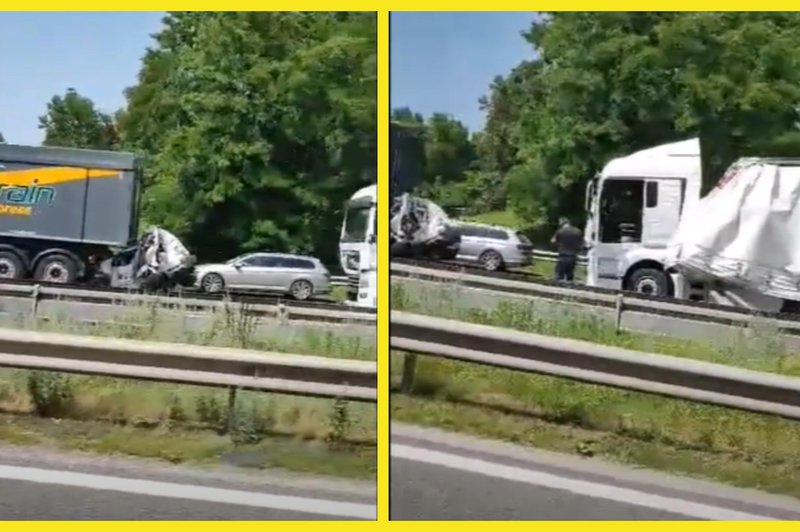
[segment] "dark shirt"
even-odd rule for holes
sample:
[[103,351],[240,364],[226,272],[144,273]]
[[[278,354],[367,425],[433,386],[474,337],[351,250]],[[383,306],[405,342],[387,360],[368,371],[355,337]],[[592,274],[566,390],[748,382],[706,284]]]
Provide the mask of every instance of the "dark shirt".
[[579,254],[583,246],[583,232],[570,224],[559,229],[554,236],[557,246],[559,255],[564,255],[575,256]]

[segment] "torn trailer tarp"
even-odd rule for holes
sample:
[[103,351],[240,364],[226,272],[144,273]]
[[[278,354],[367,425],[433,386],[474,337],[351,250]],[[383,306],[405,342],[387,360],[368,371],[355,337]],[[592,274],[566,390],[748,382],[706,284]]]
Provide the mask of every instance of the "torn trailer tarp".
[[137,271],[136,277],[141,278],[153,274],[169,275],[184,268],[192,267],[194,263],[194,258],[178,238],[171,233],[163,229],[154,227],[140,239],[139,247],[143,260]]
[[772,162],[768,159],[742,159],[730,167],[717,186],[689,212],[685,212],[668,246],[665,266],[679,271],[690,278],[706,281],[721,281],[729,285],[755,290],[763,294],[787,300],[800,300],[800,162],[792,164]]
[[100,274],[112,287],[129,288],[150,288],[155,289],[168,288],[178,285],[191,286],[196,259],[175,235],[161,228],[153,227],[141,237],[135,246],[123,250],[101,263]]
[[392,205],[390,223],[390,232],[391,252],[392,256],[421,256],[437,259],[453,259],[457,254],[460,242],[460,235],[451,223],[445,212],[436,204],[428,200],[412,196],[406,193],[396,198]]

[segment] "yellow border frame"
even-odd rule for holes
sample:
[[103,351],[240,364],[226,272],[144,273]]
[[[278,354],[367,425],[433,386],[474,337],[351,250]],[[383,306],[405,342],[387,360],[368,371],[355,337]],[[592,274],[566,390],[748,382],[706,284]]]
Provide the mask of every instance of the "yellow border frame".
[[[378,440],[378,458],[377,491],[378,521],[387,521],[389,517],[389,415],[389,317],[390,308],[389,273],[389,201],[378,201],[378,208],[378,318],[377,344],[378,376],[377,430]],[[389,11],[379,11],[378,16],[378,116],[378,198],[389,198],[389,192]]]
[[[385,523],[389,517],[389,299],[388,202],[379,202],[378,225],[378,268],[387,275],[378,275],[378,400],[377,411],[378,457],[377,494],[378,522],[315,522],[311,521],[283,522],[189,522],[192,531],[231,529],[246,531],[262,531],[266,528],[289,530],[327,529],[345,532],[380,527],[425,529],[478,530],[488,525],[475,522],[395,522],[390,525]],[[302,2],[302,11],[378,11],[378,190],[380,198],[388,198],[388,184],[389,50],[389,10],[401,11],[529,11],[536,10],[605,11],[644,10],[641,3],[616,0],[579,0],[538,2],[533,6],[517,0],[497,3],[489,10],[475,2],[424,2],[419,0],[349,1],[314,0]],[[297,10],[299,2],[269,2],[255,0],[159,2],[146,0],[135,3],[120,2],[119,9],[109,10],[106,2],[80,0],[66,5],[52,1],[41,2],[34,7],[20,8],[8,2],[2,7],[6,11],[152,11],[181,10],[265,11]],[[54,522],[2,522],[2,531],[50,530],[54,527],[60,530],[79,532],[90,530],[106,532],[110,529],[139,532],[146,526],[150,530],[172,530],[185,522]],[[795,527],[796,523],[734,523],[682,522],[680,526],[687,529],[719,530],[727,532]],[[671,531],[676,525],[672,522],[591,522],[591,527],[616,531],[642,530]],[[699,4],[685,0],[648,2],[649,10],[698,10]],[[701,6],[708,11],[748,11],[738,2],[713,1],[704,1]],[[582,529],[587,524],[580,522],[540,522],[549,529]],[[500,522],[505,530],[528,531],[539,522]],[[758,10],[791,10],[788,2],[767,2]]]

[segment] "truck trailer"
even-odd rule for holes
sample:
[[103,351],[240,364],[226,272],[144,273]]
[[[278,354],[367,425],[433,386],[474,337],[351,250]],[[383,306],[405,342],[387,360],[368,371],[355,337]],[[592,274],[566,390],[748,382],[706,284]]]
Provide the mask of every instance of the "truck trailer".
[[730,166],[714,188],[705,197],[701,197],[702,174],[700,144],[697,138],[645,149],[610,161],[588,185],[586,199],[588,217],[585,236],[588,253],[587,285],[636,292],[653,296],[692,300],[774,312],[797,312],[800,300],[800,163],[799,159],[753,158],[740,159]]
[[35,147],[0,144],[0,280],[33,280],[44,283],[76,284],[88,283],[121,287],[150,287],[189,282],[195,259],[175,236],[160,228],[153,228],[137,240],[140,172],[135,155],[130,153],[50,147]]

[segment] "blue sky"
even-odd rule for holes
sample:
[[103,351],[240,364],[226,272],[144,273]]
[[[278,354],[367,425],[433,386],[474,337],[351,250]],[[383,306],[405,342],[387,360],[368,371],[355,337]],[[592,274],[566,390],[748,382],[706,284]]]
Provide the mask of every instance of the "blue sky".
[[[91,98],[102,111],[113,112],[124,104],[123,89],[135,83],[143,53],[151,41],[150,35],[159,29],[162,12],[57,13],[6,13],[0,13],[0,48],[3,52],[3,76],[0,80],[0,101],[4,105],[0,117],[0,130],[8,142],[20,144],[40,144],[44,133],[38,129],[38,116],[45,112],[47,103],[54,94],[63,94],[69,86]],[[494,75],[505,74],[522,60],[532,56],[532,50],[520,35],[533,19],[533,12],[492,13],[482,12],[422,13],[393,13],[391,20],[391,86],[393,107],[407,106],[426,115],[436,112],[449,113],[461,120],[473,131],[483,126],[484,117],[478,106],[478,98],[487,92]]]
[[533,48],[521,37],[521,32],[529,28],[534,16],[533,12],[398,12],[391,15],[390,32],[391,78],[391,108],[407,107],[426,116],[436,112],[448,113],[460,120],[472,131],[481,130],[485,119],[477,100],[488,92],[489,85],[496,75],[504,75],[523,60],[533,58]]
[[9,143],[39,145],[43,138],[43,132],[38,129],[38,116],[45,114],[47,102],[56,94],[62,94],[71,86],[81,94],[91,98],[100,109],[112,113],[124,104],[123,89],[135,83],[143,54],[152,41],[150,35],[158,30],[163,13],[155,12],[75,13],[0,13],[0,49],[2,53],[3,75],[0,81],[0,101],[2,105],[0,116],[0,130]]

